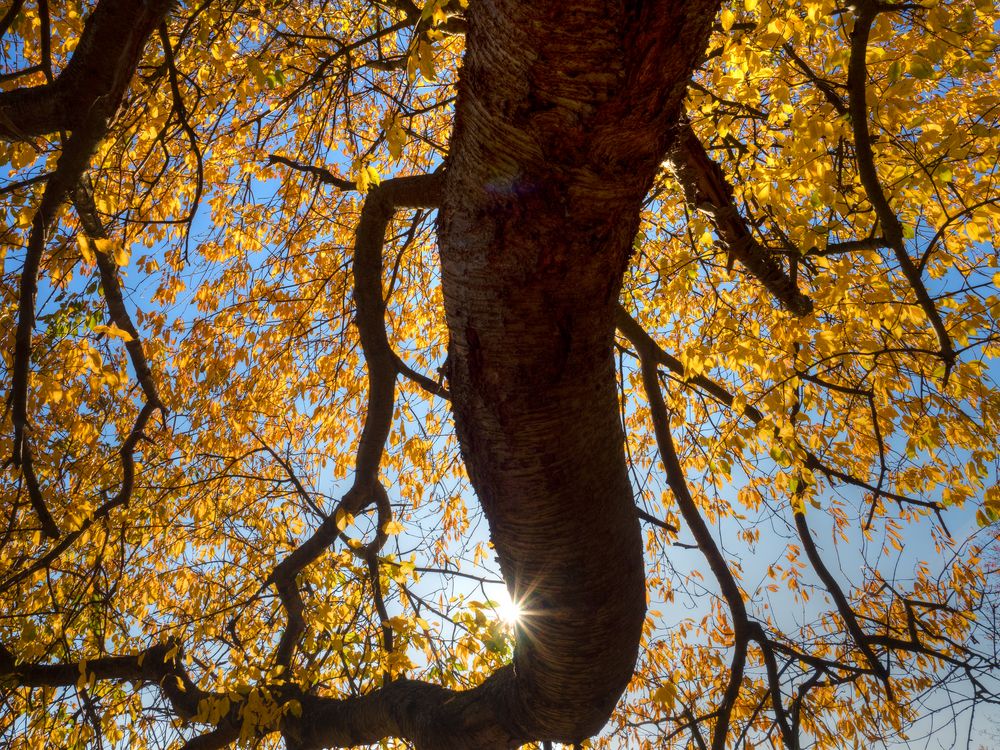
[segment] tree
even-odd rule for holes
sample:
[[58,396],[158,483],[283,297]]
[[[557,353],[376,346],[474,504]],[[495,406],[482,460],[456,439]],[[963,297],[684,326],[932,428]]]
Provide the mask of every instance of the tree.
[[[898,738],[945,694],[952,715],[997,702],[996,657],[982,628],[992,603],[981,558],[996,536],[1000,489],[995,485],[1000,397],[989,372],[997,352],[997,158],[996,9],[991,3],[742,3],[646,1],[382,0],[301,3],[12,0],[0,19],[5,65],[0,94],[4,209],[7,414],[0,649],[6,744],[27,746],[324,746],[511,747],[539,741],[615,745],[840,747]],[[486,587],[498,571],[521,613],[512,626],[498,621]],[[698,616],[683,618],[680,598],[701,601]]]

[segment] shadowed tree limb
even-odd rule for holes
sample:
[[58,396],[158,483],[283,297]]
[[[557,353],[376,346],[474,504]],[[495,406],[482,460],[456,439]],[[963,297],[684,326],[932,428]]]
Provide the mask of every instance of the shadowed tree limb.
[[739,261],[774,297],[788,311],[800,316],[809,314],[813,308],[812,301],[797,288],[796,284],[770,252],[760,245],[740,215],[736,206],[733,191],[722,170],[709,156],[686,120],[680,124],[676,142],[669,158],[670,169],[683,190],[687,203],[710,217],[730,257]]
[[848,107],[840,93],[836,89],[836,84],[818,75],[796,52],[792,44],[785,44],[782,48],[811,83],[816,86],[839,115],[843,116],[848,114]]
[[171,3],[167,0],[151,0],[144,2],[129,0],[101,0],[86,21],[82,34],[67,65],[52,82],[38,86],[0,92],[0,140],[22,140],[63,130],[72,131],[87,127],[96,110],[105,119],[109,119],[118,108],[141,57],[148,37],[164,17]]
[[24,3],[24,0],[12,0],[10,5],[2,17],[0,17],[0,37],[2,37],[8,30],[20,11]]
[[785,708],[781,691],[780,675],[775,656],[773,643],[759,622],[751,621],[749,627],[750,636],[758,645],[761,649],[768,681],[769,695],[772,707],[780,729],[783,742],[787,750],[799,750],[801,745],[797,732],[793,731]]
[[[683,363],[678,359],[661,348],[642,326],[633,318],[623,306],[619,305],[616,314],[616,325],[621,334],[632,343],[640,357],[645,357],[656,363],[664,366],[676,375],[701,389],[726,406],[732,407],[736,397],[716,382],[701,374],[687,378]],[[763,421],[763,415],[756,407],[746,405],[743,414],[755,423]]]
[[[121,0],[102,0],[88,20],[72,58],[56,82],[33,88],[0,93],[0,138],[15,139],[61,129],[73,131],[64,144],[55,170],[46,183],[40,203],[32,219],[24,264],[21,274],[13,361],[11,367],[11,388],[8,398],[13,428],[12,464],[21,469],[31,503],[47,536],[57,538],[60,533],[45,503],[34,467],[28,433],[28,391],[31,363],[31,339],[35,322],[35,303],[40,265],[48,233],[62,205],[83,175],[95,150],[104,137],[135,70],[149,34],[165,13],[169,4],[163,1],[135,4]],[[65,108],[62,120],[51,116],[60,108]]]
[[866,54],[871,27],[878,14],[888,9],[876,0],[861,0],[856,5],[856,17],[850,40],[850,56],[848,66],[848,106],[854,138],[858,176],[880,223],[887,243],[896,256],[901,271],[915,294],[918,303],[927,317],[937,337],[944,368],[942,382],[946,384],[957,355],[943,321],[922,280],[920,271],[906,250],[902,225],[884,193],[877,171],[868,122],[868,109],[866,99],[867,77]]
[[[276,652],[276,662],[286,667],[290,665],[294,649],[305,630],[304,605],[295,580],[299,573],[322,555],[337,538],[346,523],[346,516],[356,516],[374,502],[380,511],[379,527],[370,553],[375,554],[384,542],[383,519],[388,502],[385,490],[378,478],[378,469],[391,426],[395,397],[395,384],[400,361],[391,348],[386,334],[385,303],[382,297],[383,246],[387,227],[397,208],[433,207],[439,204],[443,174],[434,173],[388,180],[370,190],[365,199],[356,235],[353,267],[355,284],[356,322],[366,363],[369,391],[365,420],[355,457],[355,480],[332,514],[324,519],[314,534],[274,567],[267,581],[275,587],[288,618]],[[391,647],[391,636],[385,640]]]

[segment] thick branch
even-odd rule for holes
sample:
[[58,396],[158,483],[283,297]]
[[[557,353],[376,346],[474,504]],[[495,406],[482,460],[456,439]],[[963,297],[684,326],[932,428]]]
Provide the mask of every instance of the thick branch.
[[78,662],[50,664],[32,664],[18,663],[13,653],[0,643],[0,676],[26,687],[68,687],[76,685],[83,677],[92,675],[98,680],[125,681],[156,684],[161,688],[179,717],[187,719],[197,714],[199,701],[211,695],[199,689],[187,674],[181,663],[179,648],[176,643],[170,642],[154,646],[136,654],[127,656],[107,656]]
[[[35,89],[19,90],[0,95],[0,137],[21,138],[30,126],[32,108],[19,93],[43,90],[40,109],[46,112],[64,97],[52,87],[70,86],[73,100],[57,104],[72,107],[72,122],[53,122],[49,130],[70,129],[74,132],[65,142],[55,170],[47,182],[40,204],[33,217],[20,284],[17,322],[9,399],[13,428],[13,463],[21,468],[31,503],[41,521],[43,531],[51,538],[59,537],[59,531],[45,504],[34,468],[28,433],[28,389],[38,276],[47,235],[60,207],[87,169],[92,155],[103,138],[137,65],[147,38],[154,25],[166,12],[167,3],[163,1],[137,5],[121,0],[103,0],[89,19],[72,59],[58,81]],[[27,119],[14,119],[25,114]]]
[[[391,426],[399,359],[391,349],[386,332],[385,303],[382,297],[382,252],[386,230],[396,208],[435,207],[440,201],[443,174],[435,173],[388,180],[373,188],[366,197],[356,235],[354,263],[356,322],[367,367],[369,396],[365,420],[355,458],[355,480],[333,514],[324,520],[314,534],[277,565],[269,578],[278,593],[288,618],[276,654],[277,663],[288,667],[297,643],[305,629],[304,606],[295,580],[299,572],[318,558],[336,540],[343,526],[345,515],[355,516],[374,502],[382,510],[388,503],[384,488],[378,479],[378,469]],[[380,526],[375,540],[383,533]]]
[[684,122],[680,125],[676,142],[669,159],[673,173],[683,190],[687,203],[710,216],[722,241],[732,258],[736,259],[789,311],[799,316],[809,314],[813,307],[811,300],[801,292],[773,255],[760,245],[738,212],[732,190],[722,170],[709,156],[688,123]]
[[95,115],[95,108],[103,118],[108,119],[116,112],[142,55],[148,37],[165,15],[170,5],[169,0],[151,0],[144,2],[129,0],[101,0],[88,19],[72,56],[65,68],[52,83],[0,93],[0,140],[21,140],[62,130],[74,131],[83,126]]

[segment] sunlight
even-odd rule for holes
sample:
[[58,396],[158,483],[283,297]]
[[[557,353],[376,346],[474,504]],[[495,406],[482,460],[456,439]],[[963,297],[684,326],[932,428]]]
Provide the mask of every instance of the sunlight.
[[520,619],[522,612],[518,604],[511,598],[509,593],[505,587],[500,589],[495,605],[495,610],[499,618],[504,622],[511,625],[516,624]]

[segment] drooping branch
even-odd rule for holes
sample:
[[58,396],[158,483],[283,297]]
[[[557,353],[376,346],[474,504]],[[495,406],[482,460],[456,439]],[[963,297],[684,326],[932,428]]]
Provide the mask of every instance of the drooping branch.
[[177,69],[168,29],[165,22],[161,22],[158,27],[158,34],[164,56],[173,103],[173,110],[177,117],[181,127],[187,136],[191,151],[194,155],[196,172],[195,189],[186,219],[188,226],[185,243],[190,236],[190,228],[193,223],[199,207],[204,188],[204,175],[203,158],[197,135],[191,123],[179,82],[180,75]]
[[[145,430],[155,412],[160,411],[165,417],[167,410],[161,399],[137,330],[126,307],[119,282],[117,265],[111,256],[95,244],[93,250],[110,319],[120,329],[130,336],[125,345],[141,388],[146,398],[129,433],[118,450],[121,472],[121,479],[117,492],[102,504],[73,531],[63,537],[50,549],[30,565],[14,572],[0,583],[0,592],[5,592],[34,573],[49,566],[96,522],[107,517],[113,510],[130,502],[135,488],[135,454],[139,441],[146,437]],[[82,174],[75,185],[69,190],[84,230],[91,239],[98,240],[108,239],[108,234],[96,210],[89,176]],[[30,466],[31,454],[25,438],[23,453],[28,462],[25,472],[39,487]],[[55,176],[61,175],[58,168]]]
[[18,310],[11,375],[11,385],[8,397],[13,429],[12,464],[22,470],[31,502],[42,523],[43,530],[50,538],[57,538],[60,532],[45,505],[34,469],[28,429],[28,395],[32,350],[32,338],[35,322],[35,301],[42,258],[48,233],[62,204],[89,164],[90,157],[106,131],[107,121],[97,114],[87,126],[75,132],[68,138],[54,172],[45,185],[41,201],[33,216],[19,286]]
[[44,502],[34,470],[28,432],[28,391],[31,362],[32,338],[35,322],[35,301],[42,258],[48,232],[71,187],[77,182],[88,165],[90,157],[106,130],[106,121],[96,116],[89,127],[76,132],[66,142],[54,173],[46,183],[40,203],[33,216],[23,265],[20,277],[17,321],[14,339],[14,354],[11,366],[11,385],[8,397],[13,429],[12,464],[22,469],[31,502],[42,523],[42,527],[47,536],[54,538],[59,537],[59,531]]
[[[641,355],[656,363],[664,366],[676,375],[704,391],[726,406],[732,407],[735,402],[735,396],[715,381],[701,374],[689,378],[681,361],[661,348],[648,333],[620,304],[616,312],[616,326],[625,338],[629,340]],[[763,420],[763,414],[754,406],[746,405],[743,414],[756,424]]]
[[130,502],[135,485],[135,452],[139,441],[145,437],[145,429],[157,408],[153,403],[147,402],[140,411],[130,433],[123,442],[119,450],[119,457],[122,469],[121,480],[118,491],[108,500],[82,521],[78,528],[58,539],[54,546],[29,565],[12,573],[0,583],[0,593],[4,593],[36,572],[48,568],[67,549],[78,539],[85,534],[94,523],[106,517],[116,508]]
[[643,385],[649,405],[656,441],[666,472],[666,478],[683,517],[699,548],[706,559],[731,613],[733,624],[734,642],[729,681],[717,713],[711,746],[715,750],[725,747],[734,705],[740,691],[747,655],[747,647],[750,639],[749,620],[742,593],[721,551],[691,494],[670,432],[669,417],[660,386],[656,352],[650,345],[648,337],[637,336],[632,342],[638,352]]

